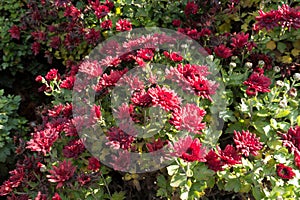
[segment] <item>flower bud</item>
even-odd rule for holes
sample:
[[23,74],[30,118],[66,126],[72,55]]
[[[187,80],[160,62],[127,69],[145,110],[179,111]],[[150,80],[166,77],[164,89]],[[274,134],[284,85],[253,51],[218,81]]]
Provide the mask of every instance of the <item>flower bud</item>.
[[209,62],[213,62],[214,58],[214,56],[213,55],[209,55],[206,57],[206,61]]
[[297,89],[293,87],[293,88],[290,89],[288,93],[291,97],[296,97],[297,95]]
[[279,66],[275,66],[273,69],[276,73],[280,72],[281,70]]
[[284,82],[280,80],[277,80],[276,82],[276,86],[281,87],[283,87],[284,86]]
[[236,67],[236,63],[234,62],[230,62],[229,67],[231,68],[235,68]]
[[250,68],[252,68],[253,64],[250,62],[246,62],[245,65],[245,67]]
[[293,76],[293,77],[295,81],[299,81],[300,79],[300,73],[295,73]]
[[284,99],[279,102],[279,107],[283,108],[287,107],[287,103],[286,99]]
[[260,61],[258,63],[259,67],[263,67],[265,64],[266,63],[262,60],[258,60]]
[[239,57],[235,56],[232,56],[231,58],[233,61],[237,59]]

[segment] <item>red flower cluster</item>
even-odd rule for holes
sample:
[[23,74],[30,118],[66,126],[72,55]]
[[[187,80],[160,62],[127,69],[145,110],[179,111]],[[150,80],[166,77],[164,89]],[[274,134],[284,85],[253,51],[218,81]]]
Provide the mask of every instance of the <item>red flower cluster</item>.
[[213,171],[218,171],[222,170],[222,167],[226,165],[232,166],[233,165],[241,163],[241,155],[239,155],[238,151],[231,145],[227,145],[223,151],[220,147],[217,147],[218,151],[218,153],[217,154],[214,150],[210,150],[210,152],[206,155],[205,159],[207,160],[206,163],[210,169],[215,170]]
[[119,31],[123,32],[124,31],[128,31],[132,30],[132,26],[131,22],[127,21],[129,20],[123,19],[121,19],[117,21],[116,26],[116,30]]
[[257,152],[262,148],[262,144],[264,143],[259,142],[259,138],[257,138],[255,134],[249,132],[249,130],[246,131],[242,130],[242,132],[234,131],[234,141],[236,145],[237,150],[247,157],[251,154],[255,156],[259,153]]
[[101,165],[100,164],[99,160],[97,158],[93,157],[92,157],[88,159],[88,163],[89,161],[88,166],[88,170],[94,171],[98,171],[99,170]]
[[189,16],[191,14],[196,14],[198,11],[199,10],[198,5],[193,2],[188,2],[185,8],[184,12],[186,16]]
[[287,27],[290,31],[291,28],[297,29],[296,30],[300,28],[300,14],[299,7],[295,8],[291,8],[288,4],[284,4],[283,5],[278,7],[278,10],[272,10],[268,12],[265,12],[261,10],[259,12],[259,16],[255,17],[257,22],[254,26],[254,30],[260,30],[264,28],[268,31],[280,26],[283,28]]
[[285,146],[292,152],[300,153],[300,127],[298,126],[293,127],[295,128],[291,127],[286,134],[282,134],[283,144]]
[[85,151],[85,147],[81,139],[75,139],[70,141],[69,142],[65,147],[64,147],[62,151],[63,151],[63,155],[67,158],[77,158],[81,153]]
[[262,73],[264,73],[263,69],[257,68],[250,76],[247,80],[243,82],[243,84],[249,86],[246,91],[246,94],[249,96],[255,96],[259,92],[265,93],[266,92],[270,92],[269,86],[271,85],[271,80]]
[[14,38],[18,40],[20,39],[20,28],[18,26],[14,25],[9,29],[9,32],[11,36],[11,38]]
[[58,183],[56,187],[57,188],[58,188],[62,187],[65,182],[72,178],[75,172],[76,168],[77,167],[72,166],[72,165],[71,161],[67,161],[65,160],[62,162],[60,162],[58,167],[55,166],[54,165],[52,170],[49,170],[49,173],[52,175],[47,175],[48,181],[51,182]]
[[181,158],[189,162],[199,161],[200,162],[204,162],[206,161],[205,157],[206,153],[206,149],[202,147],[202,144],[198,138],[195,138],[187,149],[182,155]]
[[19,167],[14,170],[9,172],[10,174],[10,178],[1,185],[0,190],[0,196],[4,196],[12,192],[13,188],[15,188],[19,186],[22,182],[24,178],[25,174],[24,172],[24,168],[23,167]]
[[205,123],[201,123],[203,118],[206,113],[205,111],[194,104],[187,104],[180,109],[176,109],[172,114],[172,118],[170,119],[170,123],[174,125],[178,130],[186,130],[193,133],[197,134],[201,134],[200,133],[199,131],[205,128]]
[[164,51],[163,54],[172,61],[177,62],[179,62],[183,60],[183,57],[179,54],[175,52],[172,52],[170,53],[166,51]]
[[218,84],[214,82],[207,79],[206,76],[209,74],[207,66],[202,66],[196,65],[186,64],[183,66],[182,64],[178,64],[177,68],[171,68],[170,70],[166,69],[166,78],[178,83],[183,89],[184,90],[189,91],[195,94],[204,98],[206,98],[212,101],[211,95],[215,94],[215,92],[218,86]]
[[181,100],[176,94],[173,90],[168,89],[164,87],[156,86],[157,87],[153,87],[148,90],[148,93],[152,99],[152,103],[154,107],[155,106],[157,105],[164,109],[166,111],[174,111],[174,110],[179,108],[180,106]]
[[[225,58],[225,59],[230,57],[231,55],[232,57],[232,53],[231,49],[227,47],[223,44],[222,44],[218,46],[217,45],[214,49],[214,53],[217,54],[215,55],[221,58]],[[236,45],[235,43],[234,45]]]
[[295,175],[295,173],[294,173],[292,168],[284,165],[284,164],[281,163],[276,165],[276,169],[277,175],[283,179],[288,179],[286,180],[293,179]]
[[131,148],[131,145],[135,139],[133,136],[127,134],[121,129],[117,127],[113,127],[109,129],[107,133],[108,135],[108,140],[111,140],[105,144],[109,145],[115,149],[117,149],[121,148],[127,150]]

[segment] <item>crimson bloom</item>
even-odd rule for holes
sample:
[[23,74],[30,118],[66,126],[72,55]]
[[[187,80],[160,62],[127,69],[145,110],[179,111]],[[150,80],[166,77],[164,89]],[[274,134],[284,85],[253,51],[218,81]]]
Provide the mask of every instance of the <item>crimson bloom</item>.
[[[271,85],[271,79],[263,75],[263,73],[261,73],[253,72],[247,80],[243,82],[243,84],[248,86],[253,90],[264,93],[266,92],[270,92],[269,86]],[[248,90],[248,94],[250,94],[249,92]]]
[[179,27],[181,24],[181,20],[177,19],[175,19],[172,21],[172,25],[176,27]]
[[202,144],[198,138],[195,138],[192,142],[189,148],[182,154],[181,158],[189,162],[197,161],[201,162],[205,162],[206,161],[205,157],[206,153],[206,149],[202,147]]
[[14,38],[18,40],[20,39],[20,28],[18,26],[14,25],[9,29],[8,33],[9,32],[11,36],[11,38]]
[[223,44],[220,45],[215,47],[214,50],[215,54],[219,57],[221,58],[225,58],[225,59],[231,56],[232,56],[232,52],[230,48],[227,47]]
[[59,163],[58,168],[57,166],[53,166],[52,170],[48,170],[51,175],[47,175],[48,181],[51,182],[58,183],[56,187],[57,189],[62,187],[65,182],[72,178],[76,170],[76,167],[72,165],[71,161],[68,161],[64,160],[64,161]]
[[181,101],[181,100],[176,94],[173,90],[168,89],[164,87],[156,86],[155,88],[153,87],[148,90],[148,94],[150,95],[152,99],[152,103],[154,106],[158,105],[165,110],[168,111],[175,110],[173,109],[179,108]]
[[106,20],[104,21],[100,24],[101,28],[106,29],[111,29],[112,27],[112,21],[110,20]]
[[277,175],[283,179],[288,179],[286,180],[293,179],[295,175],[295,173],[294,173],[292,168],[284,165],[284,164],[281,163],[276,165],[276,169]]
[[191,14],[196,14],[198,11],[199,10],[198,5],[193,2],[188,2],[185,8],[184,12],[186,16],[189,16]]
[[151,60],[153,58],[154,54],[153,50],[151,49],[142,49],[137,51],[137,56],[147,61]]
[[52,200],[62,200],[59,194],[57,193],[56,192],[52,198]]
[[196,134],[200,134],[200,132],[199,131],[205,128],[205,123],[201,123],[203,118],[206,113],[205,111],[194,104],[187,104],[172,114],[172,117],[170,121],[170,123],[174,125],[178,130],[183,130],[183,129]]
[[246,131],[242,130],[242,132],[234,131],[234,141],[236,145],[237,150],[247,157],[251,154],[255,156],[258,155],[258,151],[262,148],[262,144],[264,143],[259,142],[259,138],[254,134],[249,132],[249,130]]
[[51,81],[55,79],[60,79],[60,76],[57,69],[51,69],[46,75],[46,77],[45,75],[46,80]]
[[98,171],[99,170],[101,165],[100,164],[99,160],[97,158],[93,157],[92,157],[88,159],[88,163],[89,161],[88,166],[88,170],[94,171]]
[[294,161],[295,165],[299,168],[297,169],[300,169],[300,153],[298,152],[294,152]]
[[31,140],[27,142],[27,144],[26,148],[32,150],[30,151],[35,151],[42,152],[44,156],[45,155],[49,152],[54,142],[58,139],[59,135],[58,131],[55,129],[50,127],[46,129],[36,132],[32,134],[32,138]]
[[107,137],[110,141],[106,143],[106,144],[111,146],[116,149],[122,148],[123,149],[127,150],[131,148],[131,146],[132,142],[136,139],[134,137],[125,133],[124,131],[117,127],[113,127],[109,129],[108,133],[108,137]]
[[283,134],[282,133],[283,145],[285,146],[292,152],[300,152],[300,128],[299,126],[295,126],[290,128],[287,133]]
[[81,153],[85,151],[85,147],[81,139],[75,139],[73,140],[72,140],[65,146],[64,147],[62,151],[63,151],[63,155],[67,158],[77,158]]
[[219,155],[218,155],[212,148],[205,157],[206,161],[206,165],[211,169],[215,171],[221,171],[224,164],[221,159]]
[[132,25],[131,22],[127,21],[129,20],[123,19],[119,19],[116,24],[116,30],[119,31],[123,32],[124,31],[130,31],[132,29]]
[[221,159],[225,164],[229,165],[233,165],[241,163],[241,157],[238,153],[236,149],[231,145],[227,145],[224,150],[222,150],[218,147],[217,146],[218,152],[219,154]]

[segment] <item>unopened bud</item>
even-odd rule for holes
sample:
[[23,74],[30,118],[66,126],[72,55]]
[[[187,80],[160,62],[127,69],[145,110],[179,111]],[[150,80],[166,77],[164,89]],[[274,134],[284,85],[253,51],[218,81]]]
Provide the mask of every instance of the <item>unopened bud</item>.
[[297,89],[293,87],[293,88],[290,89],[288,93],[291,97],[296,97],[297,95]]
[[258,60],[260,61],[258,63],[259,67],[263,67],[265,64],[266,63],[262,60]]
[[280,101],[279,104],[280,107],[283,108],[287,107],[287,103],[286,99],[284,99]]
[[280,72],[281,70],[279,66],[275,66],[273,69],[276,73]]
[[253,64],[250,62],[246,62],[245,65],[245,67],[250,68],[252,68]]
[[293,76],[293,77],[295,81],[299,81],[300,79],[300,73],[295,73]]
[[277,80],[276,82],[276,86],[281,87],[283,87],[284,86],[284,82],[280,80]]
[[231,68],[235,68],[236,67],[236,63],[232,62],[230,62],[229,67]]
[[235,56],[232,56],[231,58],[233,61],[237,59],[239,57]]
[[206,57],[206,61],[209,62],[213,62],[214,58],[214,56],[213,55],[209,55]]

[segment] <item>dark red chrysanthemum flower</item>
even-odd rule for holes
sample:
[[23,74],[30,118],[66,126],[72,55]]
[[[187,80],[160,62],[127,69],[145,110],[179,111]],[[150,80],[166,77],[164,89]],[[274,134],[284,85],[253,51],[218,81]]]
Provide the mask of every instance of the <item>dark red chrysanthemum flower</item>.
[[13,188],[15,188],[19,186],[22,182],[23,181],[25,176],[25,172],[23,167],[17,167],[16,169],[9,172],[10,176],[8,180],[3,183],[0,187],[0,196],[4,196],[12,192]]
[[214,52],[216,55],[217,56],[221,58],[225,58],[225,59],[231,56],[232,56],[232,52],[230,48],[226,47],[224,44],[220,44],[222,45],[217,46],[214,48]]
[[112,27],[112,21],[110,20],[106,20],[102,22],[100,26],[101,26],[102,29],[111,29]]
[[75,79],[75,77],[73,76],[69,76],[67,77],[61,82],[60,87],[63,88],[67,89],[72,90],[74,85]]
[[152,102],[152,98],[151,97],[145,90],[140,90],[142,91],[138,91],[134,92],[131,98],[131,101],[135,104],[133,105],[139,106],[146,107],[150,106]]
[[85,35],[85,37],[86,41],[90,44],[95,45],[97,44],[100,38],[100,33],[99,29],[97,32],[94,28],[90,29],[89,29]]
[[255,18],[257,22],[254,26],[254,30],[260,30],[264,28],[266,28],[267,31],[273,29],[275,27],[279,26],[279,21],[281,17],[281,16],[277,11],[273,10],[270,11],[265,13],[261,10],[259,10],[259,16],[258,16]]
[[218,147],[218,152],[222,161],[226,164],[229,165],[233,165],[241,163],[241,155],[239,155],[236,149],[231,145],[227,145],[224,150],[221,150],[218,146],[217,149]]
[[56,49],[58,49],[61,43],[61,40],[59,36],[53,36],[52,38],[51,36],[50,43],[50,47]]
[[176,94],[173,90],[168,89],[164,87],[157,86],[151,88],[147,91],[149,95],[150,95],[152,99],[152,103],[154,106],[158,105],[162,108],[167,111],[171,111],[175,109],[180,107],[181,100]]
[[193,2],[188,2],[185,8],[184,12],[186,16],[189,16],[191,14],[196,14],[198,11],[199,10],[198,5]]
[[271,81],[270,78],[267,77],[260,73],[254,72],[253,72],[247,80],[243,82],[243,84],[249,86],[259,92],[265,93],[266,92],[270,92],[269,86],[271,85]]
[[172,21],[172,25],[176,27],[179,27],[181,24],[181,20],[177,19],[175,19]]
[[180,109],[175,112],[172,113],[172,117],[170,121],[170,123],[174,125],[178,130],[186,130],[193,133],[197,134],[201,134],[200,131],[201,130],[205,128],[205,123],[201,123],[203,118],[206,113],[205,111],[194,104],[187,104]]
[[72,140],[65,146],[64,147],[62,151],[63,151],[63,155],[67,158],[77,158],[81,153],[85,151],[85,147],[81,139],[75,139],[73,140]]
[[55,79],[58,79],[59,81],[60,77],[60,76],[57,69],[51,69],[46,75],[46,77],[45,75],[46,80],[51,81]]
[[154,53],[152,49],[142,49],[137,51],[137,56],[145,60],[146,61],[148,61],[152,59],[154,55]]
[[292,168],[284,165],[284,164],[281,163],[276,165],[276,169],[277,175],[283,179],[293,179],[295,175],[295,173],[294,173]]
[[88,163],[89,161],[88,166],[88,170],[94,171],[98,171],[99,170],[101,165],[100,164],[99,160],[97,158],[93,157],[92,157],[88,159]]
[[123,19],[119,19],[116,24],[116,30],[119,31],[123,32],[124,31],[130,31],[132,29],[132,25],[131,22],[127,21],[129,20]]
[[30,151],[35,151],[43,153],[43,155],[46,155],[50,150],[54,142],[58,139],[59,135],[58,131],[56,129],[49,127],[50,128],[33,133],[32,134],[32,139],[29,139],[31,140],[27,142],[27,144],[26,148],[32,150]]
[[82,174],[79,175],[77,179],[77,180],[80,185],[80,186],[84,186],[85,185],[91,181],[91,179],[90,175],[82,173]]
[[114,149],[118,149],[121,148],[127,150],[131,148],[131,145],[135,139],[134,137],[125,133],[124,131],[117,127],[113,127],[109,129],[107,135],[108,133],[108,137],[109,142],[105,143],[108,145],[114,148]]
[[11,36],[11,38],[14,38],[18,40],[20,39],[20,28],[18,26],[14,25],[9,29],[8,33],[9,32]]
[[62,200],[59,194],[57,193],[56,192],[52,198],[52,200]]
[[255,87],[248,87],[246,90],[246,92],[247,96],[252,97],[252,96],[256,96],[258,93],[258,92]]
[[154,152],[158,150],[163,148],[163,147],[167,142],[160,139],[162,138],[158,138],[157,140],[150,143],[147,143],[146,146],[149,152]]
[[248,33],[246,34],[243,32],[237,34],[231,39],[232,41],[231,46],[235,48],[241,49],[245,47],[246,47],[246,46],[248,43],[249,34]]
[[93,77],[98,77],[102,75],[103,71],[101,66],[98,61],[92,61],[86,60],[82,62],[79,67],[79,71],[87,74],[88,75],[92,76]]
[[237,150],[247,157],[251,154],[255,156],[258,155],[258,151],[262,148],[263,143],[259,142],[259,137],[256,137],[256,135],[252,133],[250,133],[248,129],[247,131],[242,130],[242,132],[234,131],[234,138],[233,138],[236,145]]
[[96,87],[95,86],[96,91],[100,91],[106,87],[115,86],[115,85],[120,79],[128,70],[126,67],[125,69],[121,71],[117,70],[111,70],[109,75],[105,73],[103,75],[99,81]]
[[31,49],[34,55],[36,56],[40,51],[40,43],[38,42],[34,42],[31,47]]
[[42,194],[41,191],[38,191],[38,193],[34,200],[47,200],[47,195],[46,194]]
[[298,126],[293,127],[295,128],[291,127],[286,134],[282,134],[283,144],[285,146],[292,152],[300,152],[300,127]]
[[52,170],[48,170],[51,175],[47,175],[48,181],[51,182],[58,183],[56,187],[57,189],[62,187],[65,182],[71,178],[72,178],[76,170],[76,167],[72,165],[71,161],[68,161],[64,160],[64,161],[59,163],[58,168],[57,166],[53,166]]
[[294,153],[294,161],[295,165],[299,168],[297,169],[300,169],[300,152],[296,151]]
[[67,17],[72,17],[73,19],[74,20],[75,20],[79,18],[81,14],[81,11],[73,5],[67,5],[65,9],[64,16]]
[[223,170],[222,168],[224,164],[221,159],[219,155],[213,150],[212,151],[211,149],[205,157],[206,161],[206,165],[211,169],[215,171],[219,171]]
[[166,51],[164,51],[163,54],[172,61],[177,62],[179,62],[183,60],[183,58],[179,53],[173,52],[169,53]]
[[182,154],[181,158],[189,162],[197,161],[201,162],[205,162],[206,161],[205,157],[206,153],[206,149],[202,147],[202,144],[198,138],[195,138],[188,149]]

